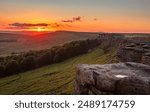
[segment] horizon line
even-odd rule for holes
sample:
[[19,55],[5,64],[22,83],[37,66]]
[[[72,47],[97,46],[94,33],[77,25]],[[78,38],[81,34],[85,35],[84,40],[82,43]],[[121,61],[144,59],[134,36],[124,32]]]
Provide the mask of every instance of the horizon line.
[[50,32],[48,33],[53,32],[60,32],[60,31],[64,32],[62,31],[67,32],[81,32],[85,33],[83,32],[88,33],[88,32],[91,33],[125,33],[129,34],[127,33],[138,34],[150,34],[150,32],[114,32],[100,31],[83,31],[69,30],[63,30],[49,31],[43,31],[39,32],[35,31],[29,31],[25,30],[21,31],[17,30],[15,31],[11,30],[13,31],[7,30],[0,30],[0,33],[6,33],[17,32],[21,32],[19,33],[24,32],[34,32],[41,33],[45,33]]

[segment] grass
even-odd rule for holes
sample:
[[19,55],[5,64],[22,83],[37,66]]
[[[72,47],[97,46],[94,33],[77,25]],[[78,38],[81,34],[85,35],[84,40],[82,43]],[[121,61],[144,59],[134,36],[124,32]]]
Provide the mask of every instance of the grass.
[[3,78],[0,79],[0,94],[9,94],[13,95],[14,94],[24,95],[31,94],[29,95],[36,94],[64,94],[62,93],[69,94],[74,94],[74,82],[76,71],[75,73],[75,68],[77,64],[100,64],[111,63],[115,62],[115,55],[116,51],[114,50],[105,54],[104,55],[104,51],[98,48],[89,53],[72,58],[60,63],[47,66],[41,68],[26,72]]

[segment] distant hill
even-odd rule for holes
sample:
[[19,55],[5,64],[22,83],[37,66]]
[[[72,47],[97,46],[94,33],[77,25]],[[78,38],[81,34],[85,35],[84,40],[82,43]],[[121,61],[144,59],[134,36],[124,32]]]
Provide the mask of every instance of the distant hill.
[[[31,50],[36,50],[47,49],[53,46],[60,45],[71,41],[85,39],[92,38],[96,38],[98,35],[98,33],[82,32],[63,31],[62,31],[58,31],[54,32],[46,32],[42,34],[40,33],[35,34],[35,32],[33,35],[26,32],[10,32],[4,33],[6,32],[0,33],[0,56],[3,56],[11,54],[12,52],[14,53],[23,52]],[[31,31],[30,33],[32,33]]]

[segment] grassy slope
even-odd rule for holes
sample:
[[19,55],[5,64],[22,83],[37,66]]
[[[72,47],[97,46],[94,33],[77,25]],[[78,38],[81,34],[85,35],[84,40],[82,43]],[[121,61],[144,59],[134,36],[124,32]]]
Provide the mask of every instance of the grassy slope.
[[93,51],[89,53],[67,60],[61,63],[51,65],[34,70],[19,74],[20,75],[16,75],[0,79],[0,94],[60,94],[62,93],[73,94],[74,90],[75,69],[75,66],[78,64],[84,64],[82,63],[91,64],[99,64],[110,63],[114,62],[115,56],[115,50],[110,52],[111,53],[104,54],[103,50],[102,50],[98,48]]

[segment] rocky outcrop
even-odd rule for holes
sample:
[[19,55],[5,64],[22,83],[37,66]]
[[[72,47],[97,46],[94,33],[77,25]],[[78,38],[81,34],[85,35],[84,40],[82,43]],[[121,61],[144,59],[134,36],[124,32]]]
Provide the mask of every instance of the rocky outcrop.
[[118,59],[122,62],[136,62],[145,64],[150,65],[150,42],[146,41],[148,42],[135,42],[129,43],[120,47],[119,47],[117,55],[118,55]]
[[82,64],[77,66],[76,89],[75,87],[76,94],[96,94],[100,95],[107,94],[105,95],[112,94],[110,95],[117,94],[131,94],[129,95],[136,94],[150,94],[150,66],[138,63],[131,62],[127,62],[125,63],[110,64],[98,65],[92,65]]

